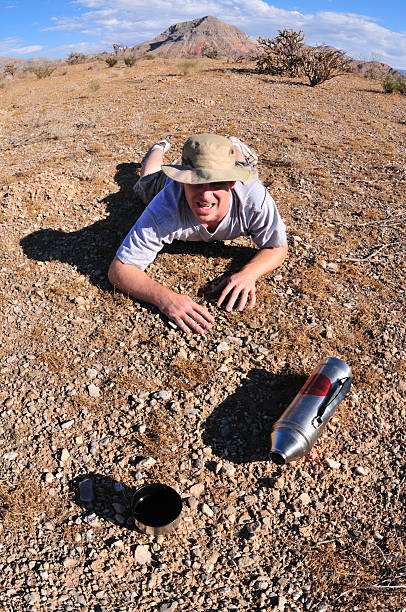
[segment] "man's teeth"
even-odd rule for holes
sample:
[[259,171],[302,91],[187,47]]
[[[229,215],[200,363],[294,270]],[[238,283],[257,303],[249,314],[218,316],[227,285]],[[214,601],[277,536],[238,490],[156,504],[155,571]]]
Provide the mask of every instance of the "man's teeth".
[[200,204],[199,203],[200,207],[205,208],[210,208],[215,204]]

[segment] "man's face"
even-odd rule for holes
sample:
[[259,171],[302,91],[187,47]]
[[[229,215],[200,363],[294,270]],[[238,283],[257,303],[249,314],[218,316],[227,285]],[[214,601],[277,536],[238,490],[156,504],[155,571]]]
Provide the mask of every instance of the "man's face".
[[189,184],[183,184],[186,199],[194,218],[210,231],[214,231],[228,212],[230,204],[230,191],[234,186],[236,182],[214,182],[195,185]]

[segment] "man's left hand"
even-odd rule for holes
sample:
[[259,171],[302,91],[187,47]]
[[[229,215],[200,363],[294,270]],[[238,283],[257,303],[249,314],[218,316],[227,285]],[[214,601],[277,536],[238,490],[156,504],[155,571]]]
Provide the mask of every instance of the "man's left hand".
[[224,303],[226,312],[231,312],[234,308],[238,311],[243,311],[246,306],[253,308],[256,302],[256,296],[255,281],[249,276],[241,271],[226,278],[225,278],[207,292],[210,293],[217,293],[221,291],[220,297],[217,302],[217,306],[221,307]]

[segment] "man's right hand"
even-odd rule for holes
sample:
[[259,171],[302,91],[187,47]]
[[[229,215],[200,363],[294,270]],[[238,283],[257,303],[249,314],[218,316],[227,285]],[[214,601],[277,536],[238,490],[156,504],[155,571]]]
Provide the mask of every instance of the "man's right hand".
[[158,303],[157,305],[161,312],[177,325],[180,329],[186,333],[193,331],[202,334],[211,328],[214,323],[214,318],[205,307],[194,302],[189,296],[172,292],[164,296],[163,303]]

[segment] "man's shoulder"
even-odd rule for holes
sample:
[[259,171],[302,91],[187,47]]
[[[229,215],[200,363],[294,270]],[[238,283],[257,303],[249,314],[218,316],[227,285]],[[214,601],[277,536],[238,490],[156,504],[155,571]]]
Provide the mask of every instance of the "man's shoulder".
[[169,218],[173,219],[174,212],[179,209],[179,205],[183,197],[183,188],[181,184],[169,179],[162,190],[157,194],[147,207],[148,212],[152,214],[158,222],[165,220]]
[[242,205],[250,205],[256,207],[261,207],[266,197],[267,193],[265,186],[261,182],[260,180],[253,178],[245,185],[240,182],[236,182],[233,190],[237,196],[240,201]]

